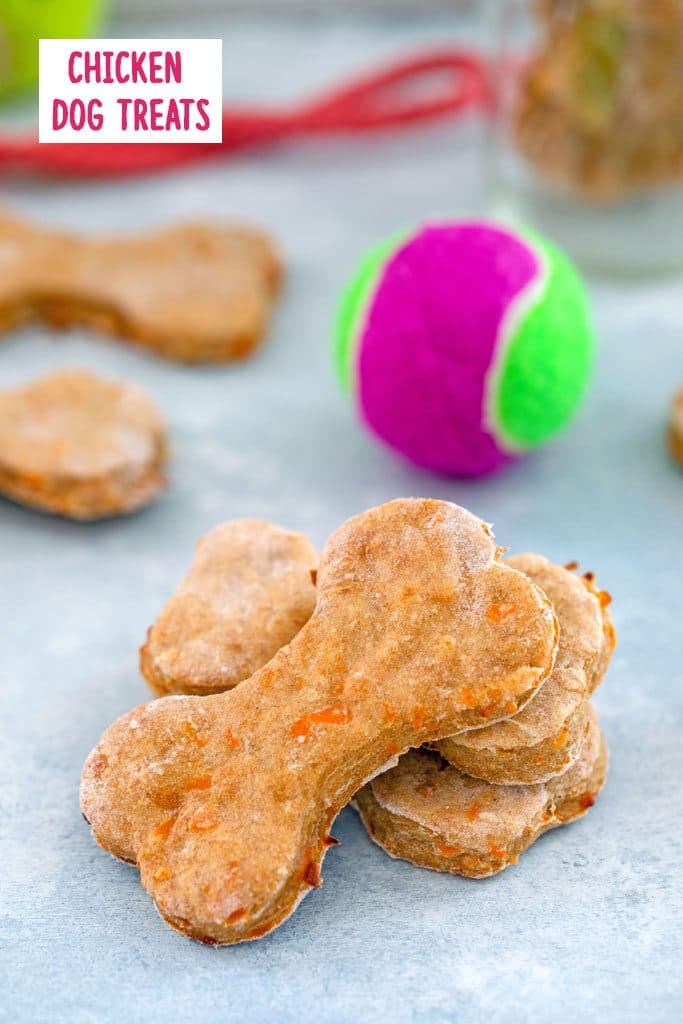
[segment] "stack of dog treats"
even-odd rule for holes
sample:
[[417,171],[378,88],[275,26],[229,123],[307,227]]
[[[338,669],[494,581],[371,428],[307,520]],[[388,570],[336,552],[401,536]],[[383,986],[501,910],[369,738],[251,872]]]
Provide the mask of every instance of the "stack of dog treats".
[[533,554],[503,558],[488,525],[455,504],[408,498],[388,503],[351,519],[331,536],[320,563],[307,538],[264,522],[247,520],[222,525],[200,540],[191,569],[150,630],[141,652],[141,669],[158,700],[135,709],[112,725],[86,762],[82,776],[81,807],[102,847],[137,866],[162,915],[175,929],[207,943],[228,943],[257,938],[283,922],[310,888],[318,885],[332,821],[351,797],[371,837],[390,854],[424,867],[477,877],[494,874],[512,863],[543,832],[585,814],[606,779],[607,750],[589,697],[605,675],[615,643],[607,593],[573,563],[562,567]]
[[561,631],[554,669],[535,697],[513,717],[474,729],[403,755],[396,767],[366,784],[354,801],[370,836],[389,853],[422,866],[478,878],[491,875],[516,862],[519,856],[541,833],[582,816],[592,805],[606,778],[607,751],[596,713],[588,700],[606,673],[615,642],[607,592],[598,590],[590,573],[577,577],[574,562],[562,568],[537,555],[523,554],[506,560],[540,586],[553,603]]

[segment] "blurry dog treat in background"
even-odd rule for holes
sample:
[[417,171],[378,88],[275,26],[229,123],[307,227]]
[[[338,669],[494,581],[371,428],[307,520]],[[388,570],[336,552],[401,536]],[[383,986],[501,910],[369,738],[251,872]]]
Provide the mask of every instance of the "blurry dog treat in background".
[[674,458],[683,468],[683,388],[674,396],[671,406],[668,429],[669,447]]
[[679,180],[683,174],[683,3],[679,0],[540,0],[536,11],[542,22],[539,44],[521,76],[517,110],[513,129],[517,145],[543,179],[576,192],[592,202],[611,202],[646,187]]
[[84,370],[63,370],[47,375],[16,390],[0,393],[0,494],[32,507],[77,520],[99,519],[131,512],[153,501],[165,487],[166,428],[157,407],[147,395],[127,383],[102,378]]
[[262,340],[268,327],[272,305],[281,280],[281,264],[268,235],[245,224],[180,223],[147,234],[101,238],[55,231],[0,213],[0,331],[36,318],[62,329],[81,324],[100,333],[123,337],[168,358],[187,363],[226,362],[247,356]]

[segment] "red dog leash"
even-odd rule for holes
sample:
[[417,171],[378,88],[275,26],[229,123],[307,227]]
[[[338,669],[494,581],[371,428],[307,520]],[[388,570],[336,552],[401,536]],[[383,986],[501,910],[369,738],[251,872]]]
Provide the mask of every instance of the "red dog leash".
[[476,55],[457,50],[443,50],[402,61],[356,79],[312,100],[288,109],[226,108],[223,114],[223,142],[214,144],[174,144],[152,143],[130,144],[39,144],[35,138],[24,135],[0,138],[0,172],[36,171],[54,175],[87,177],[151,172],[170,168],[224,153],[232,153],[254,146],[283,140],[321,135],[349,134],[404,127],[429,120],[458,114],[468,109],[486,107],[491,104],[491,92],[484,61]]

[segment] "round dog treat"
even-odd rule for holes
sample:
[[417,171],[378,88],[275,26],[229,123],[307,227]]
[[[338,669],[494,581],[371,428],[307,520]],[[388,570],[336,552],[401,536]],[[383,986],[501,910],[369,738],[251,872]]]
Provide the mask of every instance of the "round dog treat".
[[189,572],[148,633],[147,641],[141,650],[141,672],[157,697],[166,693],[209,694],[231,689],[265,664],[298,633],[315,609],[315,573],[318,555],[304,536],[258,520],[241,520],[220,525],[200,540]]
[[[558,623],[547,597],[528,577],[506,565],[487,525],[460,507],[440,500],[395,500],[349,519],[328,540],[319,567],[316,610],[295,638],[253,676],[229,692],[208,696],[168,696],[134,709],[109,727],[87,760],[82,773],[81,808],[99,843],[118,857],[138,864],[142,881],[171,927],[207,943],[229,943],[261,937],[281,923],[310,889],[319,885],[321,861],[330,845],[330,824],[356,791],[406,749],[453,734],[477,721],[484,706],[494,718],[504,717],[511,701],[528,700],[552,670],[558,639]],[[486,613],[503,600],[514,605],[516,611],[501,622]]]
[[369,782],[356,796],[353,802],[371,838],[389,854],[419,866],[477,878],[490,876],[517,862],[518,858],[543,832],[581,817],[594,802],[605,781],[607,766],[607,749],[593,708],[589,710],[588,727],[579,758],[565,773],[545,783],[528,786],[501,786],[470,778],[444,762],[437,753],[426,749],[412,750],[400,758],[398,765]]
[[65,370],[49,374],[17,390],[0,394],[0,493],[20,503],[77,520],[91,520],[128,513],[151,502],[167,485],[162,471],[166,453],[166,429],[158,409],[147,395],[127,383],[105,379],[83,370]]
[[683,466],[683,389],[677,393],[672,402],[668,431],[669,445],[672,455],[679,465]]
[[593,339],[585,290],[574,267],[558,249],[537,235],[486,222],[455,222],[424,227],[376,246],[362,262],[342,301],[336,334],[335,359],[342,386],[351,391],[362,421],[384,442],[416,464],[438,472],[467,477],[491,473],[525,451],[541,445],[565,425],[576,410],[588,382],[593,356]]
[[[578,758],[587,728],[588,699],[605,675],[615,644],[614,631],[608,608],[610,595],[596,588],[592,574],[580,577],[538,555],[522,554],[506,559],[509,565],[527,574],[546,594],[553,604],[560,626],[560,640],[553,672],[533,699],[515,717],[451,737],[437,744],[438,751],[450,763],[468,775],[503,785],[523,785],[543,782],[565,771]],[[502,607],[498,614],[505,615],[507,610]]]

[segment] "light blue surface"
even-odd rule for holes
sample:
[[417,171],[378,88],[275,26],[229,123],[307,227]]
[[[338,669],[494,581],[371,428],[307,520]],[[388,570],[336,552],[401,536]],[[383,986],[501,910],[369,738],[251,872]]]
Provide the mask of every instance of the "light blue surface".
[[[136,381],[151,391],[168,414],[173,442],[170,491],[156,506],[129,520],[80,527],[0,502],[0,694],[3,735],[0,756],[0,1021],[66,1024],[145,1022],[417,1022],[589,1021],[656,1024],[680,1019],[683,730],[681,615],[683,477],[667,460],[662,437],[666,403],[683,375],[683,310],[680,282],[629,288],[592,284],[602,348],[594,388],[572,430],[556,443],[495,480],[465,484],[417,474],[363,436],[334,384],[328,361],[331,310],[357,254],[399,225],[481,203],[472,124],[406,138],[298,148],[147,180],[122,183],[2,186],[2,200],[47,221],[90,229],[137,228],[176,216],[238,214],[266,223],[282,241],[289,269],[288,287],[269,344],[248,364],[220,369],[183,369],[77,332],[55,339],[36,327],[1,343],[0,387],[7,387],[57,365],[82,364]],[[426,494],[456,500],[494,523],[499,543],[564,561],[578,557],[613,594],[619,644],[612,668],[596,699],[611,750],[611,771],[603,796],[584,821],[545,836],[511,870],[480,883],[419,870],[391,860],[368,840],[353,812],[344,810],[333,829],[343,843],[324,862],[324,883],[282,928],[260,942],[219,950],[197,946],[166,928],[138,883],[137,871],[113,861],[94,844],[78,812],[80,764],[112,719],[148,696],[137,670],[137,650],[149,625],[188,565],[194,540],[219,520],[259,515],[309,532],[318,545],[348,515],[394,496]],[[407,23],[271,25],[264,40],[244,24],[225,30],[227,78],[258,94],[254,57],[265,48],[271,95],[298,91],[356,65],[424,40],[443,41],[449,26],[445,18],[418,28]]]

